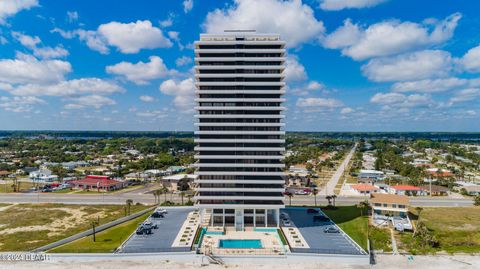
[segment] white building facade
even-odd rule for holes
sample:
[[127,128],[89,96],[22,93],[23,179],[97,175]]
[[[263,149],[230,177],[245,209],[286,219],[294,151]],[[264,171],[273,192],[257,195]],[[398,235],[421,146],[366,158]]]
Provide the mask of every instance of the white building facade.
[[284,76],[285,62],[285,43],[277,34],[259,34],[249,31],[227,31],[223,34],[202,34],[199,41],[195,42],[195,59],[196,113],[195,132],[196,186],[195,204],[209,220],[212,226],[234,226],[236,230],[242,230],[246,227],[277,227],[279,222],[279,210],[284,207],[283,197],[285,178],[283,171],[284,167],[285,136],[283,107],[285,88]]

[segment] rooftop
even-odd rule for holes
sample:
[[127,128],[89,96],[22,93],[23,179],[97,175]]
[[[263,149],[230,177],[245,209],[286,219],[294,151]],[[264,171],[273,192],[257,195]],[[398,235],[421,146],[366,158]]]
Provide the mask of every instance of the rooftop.
[[390,187],[396,190],[403,191],[418,191],[422,190],[421,188],[411,185],[394,185],[396,186],[392,186]]
[[386,194],[381,194],[375,193],[377,194],[372,194],[372,197],[370,201],[372,203],[383,203],[394,204],[409,205],[409,197],[404,195]]
[[370,184],[356,184],[352,186],[352,188],[358,191],[370,191],[379,190],[379,188]]

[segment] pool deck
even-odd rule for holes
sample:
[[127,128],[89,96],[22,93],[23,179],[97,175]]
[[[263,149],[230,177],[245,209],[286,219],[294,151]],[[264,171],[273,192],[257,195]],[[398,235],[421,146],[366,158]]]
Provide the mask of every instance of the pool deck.
[[[228,229],[227,227],[225,234],[205,234],[201,247],[201,252],[207,254],[211,253],[217,255],[268,255],[284,255],[286,251],[277,233],[277,230],[263,231],[256,231],[252,228],[247,228],[247,230],[242,232],[234,231],[234,228]],[[221,240],[260,240],[263,248],[221,248],[219,245]]]

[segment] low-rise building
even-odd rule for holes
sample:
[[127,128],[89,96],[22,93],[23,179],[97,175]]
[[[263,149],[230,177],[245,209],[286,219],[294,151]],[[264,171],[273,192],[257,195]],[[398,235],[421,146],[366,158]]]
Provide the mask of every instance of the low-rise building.
[[51,182],[59,180],[57,175],[53,175],[51,170],[47,169],[41,169],[39,170],[30,172],[29,175],[29,179],[36,182]]
[[377,225],[381,225],[388,224],[390,221],[395,228],[396,229],[401,231],[406,230],[412,230],[413,227],[409,218],[408,215],[409,197],[403,195],[387,194],[383,194],[377,193],[372,195],[370,202],[372,209],[372,215],[373,223]]
[[480,195],[480,185],[472,185],[470,186],[465,186],[463,187],[469,195],[475,195],[473,196]]
[[379,188],[370,184],[364,184],[360,183],[362,184],[355,184],[351,186],[351,189],[355,191],[357,193],[363,195],[368,195],[379,192],[380,190]]
[[74,188],[79,189],[96,191],[101,192],[106,192],[121,189],[127,186],[127,182],[116,180],[114,180],[107,176],[88,175],[84,179],[71,181],[69,182]]
[[362,169],[358,175],[358,178],[361,179],[369,179],[378,180],[382,180],[386,177],[385,176],[384,172],[376,170],[372,170]]
[[170,191],[177,191],[179,182],[183,179],[187,179],[190,188],[193,188],[193,184],[195,180],[196,180],[198,176],[193,174],[174,174],[176,175],[164,176],[161,180],[162,184],[167,187]]
[[409,195],[418,196],[426,195],[425,191],[419,187],[411,185],[394,185],[396,186],[391,186],[389,190],[391,194],[404,195],[411,196]]
[[444,196],[448,195],[449,191],[450,190],[446,187],[432,184],[433,185],[427,185],[419,186],[427,195],[438,196]]

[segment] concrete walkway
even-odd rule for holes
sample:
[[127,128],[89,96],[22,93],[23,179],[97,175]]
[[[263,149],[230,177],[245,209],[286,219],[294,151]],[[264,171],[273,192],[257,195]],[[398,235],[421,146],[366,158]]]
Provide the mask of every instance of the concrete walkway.
[[393,255],[397,255],[399,254],[397,246],[396,240],[394,236],[394,232],[393,229],[390,229],[391,236],[391,240],[392,248]]
[[325,189],[319,192],[320,193],[325,193],[328,195],[332,195],[334,194],[334,190],[339,181],[343,174],[354,153],[357,146],[357,144],[354,145],[354,146],[347,155],[343,161],[339,166],[329,181],[326,186],[326,191]]

